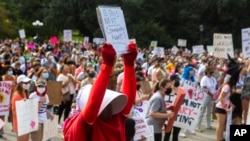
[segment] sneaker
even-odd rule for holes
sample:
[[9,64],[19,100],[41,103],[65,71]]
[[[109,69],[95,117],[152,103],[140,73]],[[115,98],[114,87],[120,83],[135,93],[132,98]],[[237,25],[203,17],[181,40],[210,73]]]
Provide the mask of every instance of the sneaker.
[[0,135],[0,139],[7,140],[7,138],[5,138],[1,133]]
[[193,135],[195,135],[196,134],[194,130],[190,131],[189,132]]
[[204,131],[200,128],[196,128],[196,131],[201,132],[202,132]]
[[186,136],[186,134],[184,133],[179,133],[179,137],[185,138]]
[[58,125],[58,129],[62,129],[62,126],[60,125]]
[[206,129],[211,130],[215,130],[215,128],[211,126],[207,127],[206,128]]

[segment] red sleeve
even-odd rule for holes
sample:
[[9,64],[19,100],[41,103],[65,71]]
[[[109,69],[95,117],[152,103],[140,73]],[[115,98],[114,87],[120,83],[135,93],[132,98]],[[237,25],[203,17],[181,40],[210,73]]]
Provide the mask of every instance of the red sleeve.
[[112,70],[112,66],[107,65],[103,64],[101,67],[99,74],[96,79],[91,89],[89,99],[86,105],[82,111],[81,110],[81,115],[84,119],[86,121],[89,123],[91,123],[95,122],[98,116],[98,114],[103,98],[105,94],[106,89],[108,85],[109,78]]

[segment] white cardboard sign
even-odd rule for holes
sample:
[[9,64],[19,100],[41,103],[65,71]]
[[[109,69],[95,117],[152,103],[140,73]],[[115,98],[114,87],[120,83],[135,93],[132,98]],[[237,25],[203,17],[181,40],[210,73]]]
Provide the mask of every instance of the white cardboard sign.
[[186,47],[187,41],[186,39],[178,39],[178,44],[177,45],[181,47]]
[[64,41],[68,42],[72,41],[72,30],[65,30],[63,31],[64,37]]
[[213,54],[214,56],[219,58],[223,58],[227,59],[228,58],[227,55],[228,53],[232,58],[234,57],[233,42],[232,38],[232,34],[223,34],[215,33],[213,39],[214,52]]

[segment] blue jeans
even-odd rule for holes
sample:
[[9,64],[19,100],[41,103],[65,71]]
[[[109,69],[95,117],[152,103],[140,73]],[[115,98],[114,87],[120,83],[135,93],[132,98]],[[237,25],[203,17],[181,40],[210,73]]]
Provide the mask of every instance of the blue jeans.
[[199,114],[197,127],[200,128],[201,128],[201,124],[203,117],[203,116],[205,113],[206,110],[206,119],[207,123],[206,127],[208,128],[211,127],[211,116],[213,104],[213,101],[211,96],[207,95],[204,101],[200,114]]

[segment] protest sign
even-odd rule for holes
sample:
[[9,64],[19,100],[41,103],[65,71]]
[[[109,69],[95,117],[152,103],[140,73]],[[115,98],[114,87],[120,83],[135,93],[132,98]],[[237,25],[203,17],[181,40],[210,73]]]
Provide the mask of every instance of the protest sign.
[[8,115],[9,113],[10,97],[12,89],[12,81],[0,81],[0,115]]
[[204,51],[204,46],[202,45],[196,45],[192,47],[192,53],[195,54],[202,54]]
[[232,58],[234,57],[233,42],[232,38],[232,34],[221,34],[215,33],[213,37],[213,41],[214,51],[213,55],[216,57],[221,58],[226,58],[227,60],[227,54],[229,54]]
[[178,41],[177,46],[182,47],[186,47],[187,41],[188,40],[182,39],[178,39]]
[[[184,100],[180,108],[177,116],[174,123],[174,126],[190,130],[194,130],[198,122],[198,117],[201,111],[202,105],[204,102],[206,96],[206,92],[196,84],[192,82],[188,81],[184,81],[184,83],[183,87],[186,93]],[[176,97],[175,95],[170,95],[165,97],[165,101],[167,106],[172,104],[175,101]]]
[[105,41],[105,39],[103,38],[93,38],[93,43],[98,44],[103,44]]
[[20,29],[19,32],[19,37],[22,38],[26,38],[25,31],[24,29]]
[[0,120],[0,130],[4,125],[5,123],[4,122],[1,118]]
[[[146,141],[155,141],[154,138],[154,136],[151,136],[147,138]],[[148,127],[149,127],[151,132],[154,133],[154,129],[153,125],[148,125]]]
[[242,49],[243,57],[245,58],[249,58],[250,56],[250,28],[244,28],[244,30],[243,28],[241,32],[242,34]]
[[164,55],[164,48],[162,47],[155,47],[153,51],[151,52],[155,55]]
[[211,45],[208,45],[207,47],[207,51],[209,55],[213,55],[214,49],[215,48]]
[[145,101],[147,100],[143,101],[137,105],[134,106],[134,108],[140,112],[145,119],[149,105],[149,101]]
[[47,84],[48,88],[47,92],[49,99],[49,104],[54,105],[61,104],[62,96],[62,82],[52,81],[48,81]]
[[[250,108],[248,109],[247,122],[247,123],[245,124],[250,125]],[[249,107],[250,107],[250,103],[249,102]]]
[[86,47],[86,50],[89,46],[88,47],[89,41],[89,37],[85,36],[84,38],[84,42],[83,45],[85,49]]
[[117,54],[120,55],[126,53],[127,53],[127,47],[129,40],[126,25],[122,9],[120,7],[110,6],[98,6],[97,11],[97,15],[100,27],[106,40],[112,44]]
[[141,88],[144,94],[151,94],[152,93],[152,89],[149,81],[143,81],[139,82],[141,83]]
[[158,41],[151,41],[150,46],[150,48],[154,48],[157,47]]
[[135,131],[134,140],[138,140],[141,139],[141,136],[148,137],[152,136],[152,133],[146,122],[144,118],[138,110],[134,109],[133,112],[132,118],[134,119],[136,124],[135,125]]
[[176,55],[179,50],[176,46],[174,46],[171,48],[171,52]]
[[56,136],[58,133],[58,116],[54,115],[54,119],[52,120],[49,119],[46,121],[45,122],[43,125],[44,125],[43,128],[43,141],[47,141],[47,140],[52,138]]
[[64,37],[64,41],[67,42],[73,41],[72,40],[72,30],[64,30],[63,33]]
[[24,100],[16,101],[16,112],[18,128],[18,136],[22,136],[22,135],[35,131],[39,130],[38,129],[38,103],[37,99],[26,99],[28,100]]
[[167,125],[165,129],[165,132],[168,133],[170,132],[174,123],[174,122],[178,115],[178,112],[183,102],[185,95],[185,91],[184,89],[180,87],[177,92],[177,95],[173,104],[174,110],[173,108],[174,115],[173,117],[169,119]]

